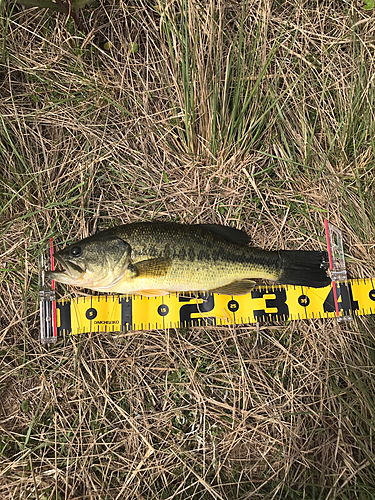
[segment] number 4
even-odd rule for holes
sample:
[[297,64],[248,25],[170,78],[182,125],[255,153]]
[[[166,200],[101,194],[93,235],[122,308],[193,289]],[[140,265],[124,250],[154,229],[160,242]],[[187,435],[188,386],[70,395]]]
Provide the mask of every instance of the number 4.
[[[333,283],[334,286],[336,286],[337,296],[338,299],[342,299],[338,303],[339,311],[343,311],[347,313],[350,311],[354,311],[359,309],[358,301],[354,301],[353,298],[351,284],[349,283],[338,283],[340,284]],[[335,312],[336,308],[335,308],[333,287],[332,287],[329,293],[324,302],[323,306],[324,312]]]

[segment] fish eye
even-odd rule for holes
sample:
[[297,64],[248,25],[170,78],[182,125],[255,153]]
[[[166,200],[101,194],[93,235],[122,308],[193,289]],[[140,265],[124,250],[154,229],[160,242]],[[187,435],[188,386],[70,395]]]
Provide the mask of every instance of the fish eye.
[[82,251],[81,247],[75,246],[76,247],[72,247],[70,251],[70,254],[75,257],[79,256],[82,252]]

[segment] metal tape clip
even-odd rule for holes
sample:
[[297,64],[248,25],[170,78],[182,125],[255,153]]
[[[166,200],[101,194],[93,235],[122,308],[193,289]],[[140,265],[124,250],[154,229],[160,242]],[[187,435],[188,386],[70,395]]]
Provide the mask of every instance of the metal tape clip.
[[[340,315],[340,310],[337,293],[337,288],[341,289],[341,286],[346,286],[348,294],[348,297],[351,297],[349,286],[347,280],[347,274],[344,255],[342,234],[339,228],[325,220],[325,228],[326,232],[329,262],[335,306],[336,313],[338,322],[350,321],[354,319],[351,314],[344,310],[344,315]],[[345,282],[340,284],[339,282]]]
[[46,280],[45,275],[46,270],[50,269],[53,270],[53,250],[52,237],[46,258],[42,253],[39,258],[39,291],[40,313],[40,321],[41,343],[44,344],[57,342],[56,308],[55,287],[54,281]]

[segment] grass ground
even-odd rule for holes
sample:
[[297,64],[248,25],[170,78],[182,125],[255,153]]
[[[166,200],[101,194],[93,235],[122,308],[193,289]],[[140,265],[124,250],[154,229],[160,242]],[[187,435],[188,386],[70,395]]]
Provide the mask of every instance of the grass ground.
[[81,31],[67,15],[1,1],[0,163],[1,270],[0,319],[0,495],[3,500],[18,499],[244,499],[366,500],[375,498],[375,324],[371,316],[340,326],[333,320],[268,325],[257,332],[255,326],[139,332],[129,335],[83,335],[47,348],[39,344],[38,257],[52,235],[60,245],[115,224],[141,220],[173,220],[187,223],[208,222],[243,227],[262,248],[324,249],[323,218],[342,228],[350,277],[375,277],[374,250],[375,27],[373,11],[365,11],[359,2],[312,0],[290,2],[265,0],[201,2],[192,0],[96,2],[81,11]]

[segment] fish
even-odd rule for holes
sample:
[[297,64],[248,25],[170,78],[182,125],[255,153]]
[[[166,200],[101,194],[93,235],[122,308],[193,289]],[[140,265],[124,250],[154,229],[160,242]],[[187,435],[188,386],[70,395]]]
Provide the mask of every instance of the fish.
[[48,276],[57,282],[102,292],[151,296],[160,296],[175,292],[208,292],[229,295],[243,295],[249,293],[256,284],[255,279],[268,279],[280,284],[296,285],[319,288],[328,286],[331,280],[327,273],[328,265],[328,254],[324,251],[280,250],[271,251],[250,246],[251,238],[243,231],[230,227],[213,224],[181,224],[170,222],[135,222],[108,229],[69,245],[54,255],[59,268],[47,272]]

